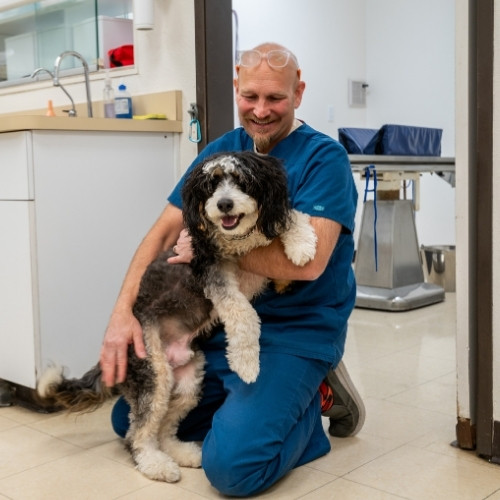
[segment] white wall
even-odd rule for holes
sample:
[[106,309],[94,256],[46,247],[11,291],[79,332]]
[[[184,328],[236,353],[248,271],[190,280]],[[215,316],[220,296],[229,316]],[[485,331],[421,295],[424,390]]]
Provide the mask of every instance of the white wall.
[[[187,110],[190,102],[195,102],[196,98],[194,15],[194,2],[182,0],[155,0],[155,28],[151,31],[134,31],[136,68],[112,71],[111,75],[116,83],[122,82],[126,84],[132,95],[144,94],[172,90],[182,90],[183,100],[183,110]],[[52,99],[55,106],[66,105],[68,100],[61,90],[53,87],[49,81],[19,86],[15,89],[9,88],[0,89],[0,113],[6,113],[45,108],[48,99]],[[196,145],[190,142],[185,131],[180,138],[180,157],[176,166],[177,176],[191,163],[197,152]],[[85,102],[85,92],[82,76],[78,76],[63,82],[76,102]],[[95,100],[101,100],[104,83],[104,74],[92,74],[91,79],[91,94]],[[182,120],[188,121],[187,112]]]
[[[386,123],[443,128],[442,156],[455,156],[455,101],[454,97],[455,41],[454,0],[366,0],[366,26],[367,36],[366,55],[367,67],[366,74],[369,85],[367,99],[367,127],[376,128]],[[427,245],[455,243],[455,189],[437,176],[428,174],[421,177],[421,189],[420,210],[416,216],[417,230],[420,242]]]
[[[454,0],[310,0],[306,2],[299,0],[232,0],[239,17],[239,49],[250,48],[264,41],[275,41],[289,47],[298,57],[307,86],[302,105],[297,112],[297,116],[319,130],[336,138],[338,127],[364,127],[377,128],[386,123],[393,123],[443,128],[442,156],[454,156]],[[439,177],[425,174],[421,182],[421,209],[417,216],[417,230],[421,244],[455,244],[454,219],[454,189]],[[348,79],[366,80],[369,84],[366,109],[348,107]],[[334,111],[334,122],[328,122],[328,109],[331,105]],[[359,181],[360,199],[364,187]],[[358,212],[358,228],[361,212],[361,203]]]
[[[364,78],[366,71],[365,48],[366,44],[365,15],[365,0],[275,0],[271,2],[264,0],[233,0],[233,9],[237,12],[239,21],[239,50],[246,50],[266,41],[272,41],[282,44],[292,50],[297,57],[302,70],[302,79],[307,83],[301,107],[297,110],[297,117],[304,120],[317,129],[336,138],[338,127],[351,126],[364,126],[366,119],[366,109],[348,108],[348,78]],[[328,109],[332,105],[334,112],[334,122],[328,122]]]

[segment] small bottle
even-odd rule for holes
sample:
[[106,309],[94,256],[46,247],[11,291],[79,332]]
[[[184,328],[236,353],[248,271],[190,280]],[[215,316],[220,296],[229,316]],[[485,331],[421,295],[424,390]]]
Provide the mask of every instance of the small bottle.
[[115,110],[115,96],[114,91],[112,87],[111,80],[108,73],[106,74],[105,85],[103,91],[103,95],[104,117],[107,118],[115,118],[116,115]]
[[118,91],[115,98],[115,108],[116,118],[132,118],[132,100],[130,95],[127,90],[125,85],[121,84],[118,88]]
[[52,100],[48,100],[46,115],[46,116],[53,117],[55,116],[55,113],[53,108],[53,104]]

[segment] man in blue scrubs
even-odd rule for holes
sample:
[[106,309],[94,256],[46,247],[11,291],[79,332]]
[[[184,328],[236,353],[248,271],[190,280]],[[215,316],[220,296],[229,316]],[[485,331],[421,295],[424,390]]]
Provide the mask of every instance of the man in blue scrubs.
[[[323,429],[321,415],[330,417],[329,434],[340,437],[354,436],[363,426],[365,412],[363,404],[342,362],[348,318],[354,306],[356,290],[352,268],[354,219],[357,195],[346,151],[339,143],[295,118],[295,109],[299,107],[305,87],[296,57],[287,49],[275,43],[266,43],[243,53],[237,66],[236,99],[241,127],[229,132],[207,146],[188,169],[215,152],[251,150],[281,158],[287,171],[292,207],[309,214],[318,239],[316,257],[303,267],[296,267],[286,256],[279,238],[267,247],[256,249],[239,261],[243,269],[271,278],[294,280],[292,291],[280,295],[269,289],[253,302],[262,322],[261,332],[260,373],[255,384],[246,384],[229,369],[225,354],[226,345],[223,329],[216,329],[203,347],[207,362],[202,401],[181,424],[178,436],[184,440],[203,440],[202,467],[213,486],[226,495],[247,496],[264,491],[291,470],[330,452],[330,441]],[[189,262],[191,255],[189,239],[183,231],[181,189],[184,177],[169,197],[169,203],[139,247],[130,266],[104,338],[101,356],[104,383],[111,386],[125,378],[127,345],[133,342],[138,356],[145,356],[141,327],[132,314],[132,307],[144,269],[164,249],[174,245],[177,255],[170,262]],[[123,437],[128,427],[128,406],[122,398],[114,408],[112,417],[115,430]]]

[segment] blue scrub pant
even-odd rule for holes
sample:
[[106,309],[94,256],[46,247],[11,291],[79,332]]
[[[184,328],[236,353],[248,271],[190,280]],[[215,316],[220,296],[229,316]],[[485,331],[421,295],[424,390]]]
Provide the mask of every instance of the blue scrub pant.
[[[307,463],[328,453],[331,449],[330,442],[323,429],[321,420],[320,399],[318,389],[331,364],[324,361],[277,353],[260,352],[260,375],[254,384],[245,384],[228,366],[224,349],[205,350],[207,361],[202,400],[180,425],[178,435],[183,441],[202,441],[202,466],[211,484],[223,494],[233,496],[248,496],[264,491],[294,468]],[[124,436],[128,428],[128,404],[121,398],[113,410],[112,419],[113,427],[119,435]]]

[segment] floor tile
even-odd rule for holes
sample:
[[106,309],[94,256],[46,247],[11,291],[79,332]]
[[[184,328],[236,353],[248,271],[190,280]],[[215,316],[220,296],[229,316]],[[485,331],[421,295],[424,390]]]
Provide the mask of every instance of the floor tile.
[[59,458],[68,456],[82,450],[81,448],[28,427],[22,426],[18,426],[8,430],[0,432],[0,446],[1,450],[0,457],[0,478],[4,478],[11,475],[52,461]]
[[147,486],[131,493],[118,497],[122,500],[166,500],[164,499],[173,500],[206,500],[207,497],[192,492],[182,488],[179,484],[173,484],[161,483],[157,482]]
[[13,428],[19,426],[19,423],[9,418],[7,418],[3,417],[1,411],[4,409],[0,410],[0,432],[8,430]]
[[95,447],[116,439],[116,436],[113,431],[110,424],[110,419],[111,403],[103,405],[102,411],[98,411],[82,414],[73,414],[65,412],[54,414],[49,418],[31,424],[30,427],[46,433],[70,443],[86,448]]
[[455,363],[454,359],[443,359],[423,355],[419,352],[414,352],[418,349],[414,346],[411,350],[406,349],[395,353],[386,354],[365,362],[366,368],[376,369],[381,372],[387,373],[393,376],[396,374],[403,374],[415,384],[426,382],[449,373],[455,370]]
[[413,500],[479,500],[483,499],[500,488],[500,473],[494,474],[486,467],[455,457],[438,454],[411,446],[405,445],[348,474],[343,478]]
[[355,483],[341,478],[330,483],[313,491],[307,495],[301,497],[301,500],[373,500],[400,500],[406,498],[399,496],[390,494],[390,493]]
[[342,476],[379,457],[401,446],[401,443],[395,440],[380,437],[375,435],[371,435],[362,431],[357,436],[350,438],[331,438],[332,446],[331,452],[308,465],[309,467],[338,476]]
[[399,404],[384,400],[375,400],[369,397],[365,401],[366,410],[367,414],[365,423],[362,433],[395,441],[400,444],[404,444],[430,433],[437,426],[449,422],[450,417],[443,413],[417,408]]
[[17,474],[0,480],[0,492],[14,500],[38,499],[65,500],[102,500],[110,500],[150,484],[150,480],[128,467],[86,451],[81,452],[29,469]]
[[48,413],[38,412],[19,406],[14,405],[12,406],[0,408],[0,419],[4,417],[17,423],[22,424],[29,424],[48,419],[52,417],[55,413]]
[[278,500],[289,500],[302,498],[305,495],[314,490],[332,482],[337,476],[327,473],[306,466],[293,470],[279,482],[265,492],[259,495],[259,498]]
[[445,413],[454,416],[456,415],[456,373],[454,371],[443,376],[437,378],[433,380],[408,389],[387,399],[388,401],[406,405],[412,407]]
[[108,458],[115,461],[134,468],[134,464],[131,456],[125,446],[124,440],[115,436],[116,437],[112,440],[96,446],[89,449],[89,451],[103,457]]

